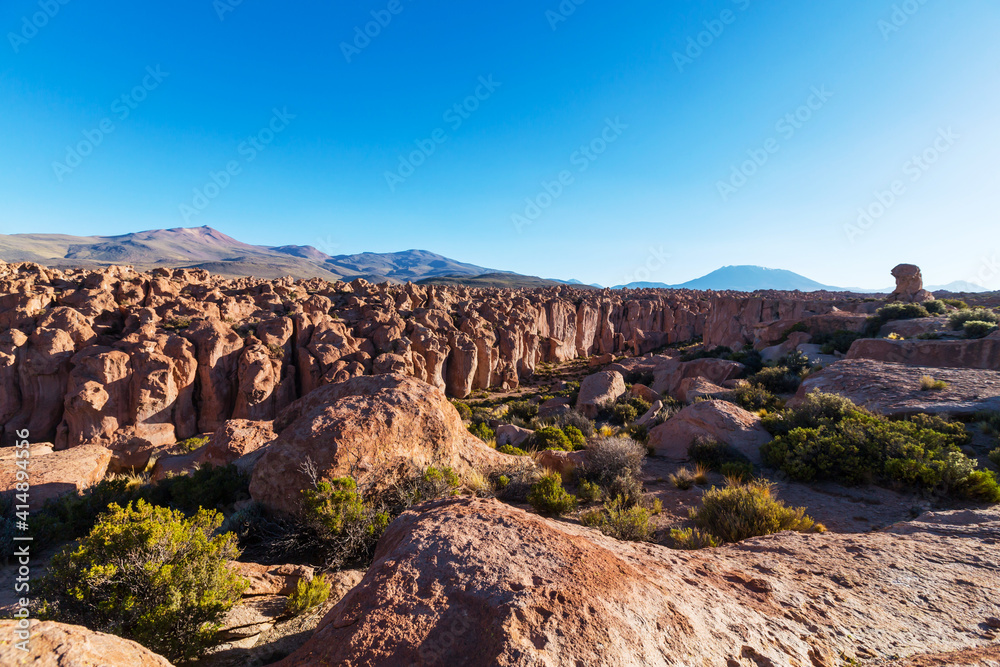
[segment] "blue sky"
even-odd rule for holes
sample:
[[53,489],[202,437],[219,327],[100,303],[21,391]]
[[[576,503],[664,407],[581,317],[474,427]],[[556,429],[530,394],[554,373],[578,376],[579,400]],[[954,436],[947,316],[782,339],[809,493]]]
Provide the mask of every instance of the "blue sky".
[[1000,290],[1000,128],[999,124],[1000,6],[990,0],[775,2],[740,0],[610,3],[602,0],[478,3],[377,0],[330,8],[326,3],[189,0],[161,3],[8,0],[0,12],[0,233],[40,232],[111,235],[146,229],[208,225],[250,243],[314,245],[331,254],[422,248],[482,266],[608,285],[637,280],[679,283],[728,264],[755,264],[797,271],[823,283],[867,287],[891,285],[890,268],[903,261],[920,264],[929,283],[971,279]]

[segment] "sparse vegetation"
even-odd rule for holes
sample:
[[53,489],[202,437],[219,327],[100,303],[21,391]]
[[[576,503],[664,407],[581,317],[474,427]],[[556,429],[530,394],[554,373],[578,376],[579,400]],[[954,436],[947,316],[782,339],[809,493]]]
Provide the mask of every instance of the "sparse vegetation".
[[705,437],[697,437],[688,449],[688,456],[690,460],[712,471],[721,471],[724,465],[731,463],[749,464],[749,460],[741,453],[730,445]]
[[947,305],[941,300],[934,300],[923,304],[924,308],[932,315],[941,315],[946,313],[947,309]]
[[865,334],[869,337],[876,337],[884,325],[891,321],[925,318],[931,315],[925,307],[919,304],[909,303],[893,303],[879,309],[876,315],[869,318],[866,323]]
[[749,411],[754,412],[761,410],[773,410],[780,409],[784,403],[762,385],[745,382],[732,390],[726,398],[737,405]]
[[84,539],[54,557],[39,592],[45,603],[40,616],[130,638],[174,661],[194,659],[214,644],[220,618],[238,602],[248,583],[229,570],[226,562],[239,556],[236,540],[232,534],[212,535],[222,524],[222,515],[204,509],[188,519],[179,511],[153,506],[141,500],[124,508],[113,504]]
[[469,432],[484,442],[488,443],[495,440],[495,431],[484,422],[477,422],[468,427]]
[[996,466],[1000,469],[1000,447],[991,451],[988,456],[989,460]]
[[799,409],[765,417],[764,424],[777,438],[760,449],[766,464],[781,470],[796,480],[832,479],[847,484],[878,482],[989,502],[1000,502],[1000,488],[993,473],[975,473],[976,462],[968,458],[960,449],[972,439],[964,425],[937,416],[922,414],[904,419],[889,419],[866,410],[841,397],[814,392]]
[[685,550],[695,550],[720,546],[722,543],[717,537],[697,528],[686,528],[682,529],[671,529],[670,534],[674,548]]
[[192,323],[192,319],[187,317],[181,317],[168,320],[162,323],[162,328],[173,331],[185,330],[185,329],[189,328]]
[[1000,317],[992,311],[982,308],[975,309],[964,309],[952,314],[949,319],[949,324],[952,330],[956,331],[960,331],[964,330],[967,323],[974,322],[992,324],[997,325],[1000,321]]
[[712,488],[704,494],[701,508],[691,511],[691,517],[703,531],[725,542],[737,542],[753,537],[766,535],[787,530],[802,532],[822,532],[826,529],[807,516],[804,508],[789,508],[773,496],[773,485],[764,481],[755,481],[745,484],[731,484],[724,488]]
[[983,338],[997,331],[1000,327],[997,323],[982,321],[969,321],[964,323],[964,333],[966,338],[971,339],[978,339]]
[[558,450],[567,451],[573,449],[568,437],[562,430],[556,427],[546,427],[535,431],[532,438],[535,449],[540,450]]
[[203,436],[199,437],[193,437],[176,443],[175,448],[188,453],[193,452],[208,444],[210,440],[210,436]]
[[688,490],[692,488],[695,482],[693,473],[687,467],[681,468],[669,476],[670,482],[677,488],[681,490]]
[[942,391],[948,389],[948,383],[940,380],[935,380],[931,375],[925,375],[920,378],[920,389],[923,391]]
[[574,510],[577,505],[577,498],[569,493],[563,488],[561,475],[557,473],[550,473],[542,476],[534,485],[528,495],[527,500],[535,510],[542,514],[554,516],[561,516]]
[[323,560],[329,567],[338,568],[348,563],[361,562],[367,560],[388,524],[390,516],[384,507],[374,507],[366,503],[358,492],[355,480],[349,477],[326,480],[315,480],[312,488],[303,489],[303,519],[306,526],[314,532],[323,548]]
[[451,401],[451,403],[459,414],[460,418],[464,421],[468,421],[472,419],[473,414],[472,409],[468,404],[457,400],[455,401]]
[[528,452],[520,448],[511,445],[508,444],[497,447],[497,451],[504,454],[515,456],[528,456]]
[[307,581],[305,578],[299,580],[295,590],[288,598],[286,605],[286,613],[296,616],[322,604],[327,601],[331,592],[331,585],[322,575],[318,575]]
[[820,345],[822,354],[834,354],[838,352],[845,355],[850,349],[854,342],[864,337],[862,334],[845,330],[839,330],[834,332],[825,334],[818,334],[813,337],[812,343]]
[[654,531],[651,521],[652,512],[648,509],[636,504],[629,505],[626,500],[619,496],[607,502],[602,510],[596,510],[588,513],[581,518],[581,522],[586,526],[596,528],[606,535],[624,541],[646,542],[652,539]]
[[646,454],[645,447],[629,438],[599,437],[588,443],[586,461],[578,471],[580,478],[597,484],[603,489],[611,489],[619,479],[624,477],[636,481],[641,474],[642,467]]

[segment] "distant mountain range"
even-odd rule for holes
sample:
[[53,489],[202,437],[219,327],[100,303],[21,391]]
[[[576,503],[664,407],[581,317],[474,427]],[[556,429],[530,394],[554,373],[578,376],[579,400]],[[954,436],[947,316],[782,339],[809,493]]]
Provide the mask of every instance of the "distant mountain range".
[[[615,289],[626,288],[650,288],[673,289],[712,290],[724,291],[728,290],[750,292],[761,290],[800,291],[804,292],[823,291],[879,294],[893,292],[893,287],[875,290],[871,289],[830,286],[817,282],[799,274],[786,270],[747,265],[723,267],[704,276],[681,284],[671,285],[661,283],[637,282],[616,286]],[[980,286],[964,281],[956,281],[947,285],[927,286],[928,291],[945,291],[957,293],[980,293],[990,291]]]
[[[0,235],[0,260],[11,262],[28,261],[56,267],[100,267],[116,264],[134,266],[141,271],[162,267],[199,268],[227,277],[253,276],[268,279],[285,277],[350,281],[359,278],[372,282],[407,282],[494,287],[535,287],[570,285],[585,288],[602,288],[597,284],[586,285],[576,280],[545,279],[463,263],[425,250],[330,256],[311,246],[292,245],[273,247],[246,244],[209,227],[145,231],[117,236],[77,236],[46,234]],[[824,285],[791,271],[753,266],[726,266],[700,278],[676,285],[642,282],[614,287],[746,291],[769,290],[792,291],[847,291],[861,293],[888,293],[893,289],[875,290]],[[948,285],[927,287],[930,291],[973,292],[989,291],[977,285],[960,281]]]

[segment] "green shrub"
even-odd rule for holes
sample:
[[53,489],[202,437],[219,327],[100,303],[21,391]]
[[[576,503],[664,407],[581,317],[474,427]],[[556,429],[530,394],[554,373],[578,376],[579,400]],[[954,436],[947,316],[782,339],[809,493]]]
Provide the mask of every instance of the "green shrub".
[[761,452],[766,465],[778,468],[796,480],[830,479],[849,484],[879,481],[956,495],[962,486],[961,480],[955,479],[955,470],[971,470],[961,449],[971,438],[964,425],[931,415],[917,415],[909,418],[891,420],[859,408],[845,399],[821,394],[811,394],[800,409],[783,413],[779,428],[766,422],[777,435],[774,441],[763,446]]
[[479,423],[474,423],[467,428],[470,433],[484,442],[490,442],[495,440],[495,431],[484,422],[477,422]]
[[186,330],[192,323],[191,318],[183,317],[179,318],[174,318],[162,323],[162,328],[173,331]]
[[939,300],[934,300],[923,304],[924,308],[932,315],[941,315],[945,313],[947,309],[946,304]]
[[520,420],[524,422],[528,422],[538,414],[538,405],[527,401],[515,401],[508,404],[508,408],[505,417],[509,421]]
[[956,495],[974,500],[993,504],[1000,503],[1000,485],[995,474],[987,471],[977,471],[973,470],[956,490]]
[[722,542],[718,538],[711,534],[696,528],[687,528],[683,529],[671,529],[670,535],[676,549],[695,550],[706,548],[711,548],[720,546]]
[[233,465],[221,466],[203,465],[189,475],[181,475],[167,478],[143,490],[140,495],[154,504],[173,507],[191,514],[202,508],[221,510],[235,503],[249,499],[249,478]]
[[996,323],[981,321],[969,321],[964,324],[964,331],[966,338],[973,339],[978,339],[983,338],[1000,329]]
[[721,471],[723,466],[728,463],[750,464],[748,458],[730,445],[700,435],[688,448],[688,455],[689,459],[713,471]]
[[515,447],[509,444],[508,444],[497,447],[497,451],[503,454],[511,455],[516,456],[528,456],[528,452],[520,448]]
[[780,409],[783,404],[781,400],[761,385],[749,383],[744,383],[734,388],[727,398],[732,402],[746,410],[756,412],[763,409],[768,411]]
[[878,310],[875,316],[868,318],[866,325],[865,333],[870,337],[877,336],[882,327],[890,321],[895,321],[930,317],[930,314],[925,307],[919,304],[892,303]]
[[988,456],[989,460],[1000,469],[1000,447],[991,451]]
[[[303,521],[315,534],[319,541],[321,555],[327,566],[338,569],[348,563],[363,563],[370,557],[378,540],[388,525],[390,517],[386,509],[369,506],[358,492],[355,480],[349,477],[316,481],[311,488],[303,489]],[[420,492],[409,492],[410,503],[422,500]]]
[[920,389],[923,391],[942,391],[948,389],[949,386],[947,382],[939,380],[935,380],[932,376],[925,375],[920,378]]
[[327,601],[331,592],[331,585],[322,575],[318,575],[307,581],[303,578],[299,579],[295,591],[288,597],[286,605],[286,613],[296,616],[322,604]]
[[969,309],[969,305],[965,302],[960,300],[954,299],[941,299],[940,302],[948,306],[961,310],[965,310]]
[[963,330],[967,322],[981,322],[995,324],[1000,323],[1000,316],[989,310],[982,308],[977,309],[972,309],[962,310],[952,314],[949,319],[949,323],[952,330],[959,331]]
[[582,501],[589,502],[595,502],[601,499],[601,489],[597,484],[584,480],[578,484],[577,493],[578,498]]
[[617,403],[612,407],[611,414],[611,421],[616,424],[625,425],[629,424],[636,420],[639,415],[637,409],[632,405],[628,403]]
[[534,485],[528,495],[528,501],[535,510],[545,515],[560,516],[574,510],[577,504],[577,499],[563,488],[561,475],[557,473],[550,473],[541,477]]
[[240,555],[232,533],[211,537],[222,522],[221,514],[204,510],[187,519],[180,512],[139,502],[124,508],[112,504],[87,537],[54,557],[40,587],[45,617],[132,639],[173,661],[194,659],[215,643],[221,617],[238,602],[248,583],[228,569],[227,562]]
[[751,384],[758,386],[773,394],[789,394],[797,391],[803,380],[803,372],[795,371],[785,366],[777,366],[765,368],[747,379]]
[[689,469],[685,467],[678,470],[674,473],[670,474],[668,478],[675,487],[681,490],[689,490],[694,486],[695,482],[694,475]]
[[582,431],[578,427],[571,425],[563,426],[563,431],[568,439],[570,447],[569,448],[574,451],[583,449],[586,444],[586,438]]
[[759,351],[754,349],[751,345],[741,350],[733,353],[728,359],[743,364],[746,368],[744,373],[753,374],[760,371],[764,365],[763,360]]
[[536,431],[532,437],[535,448],[539,450],[560,450],[567,451],[573,449],[569,439],[563,431],[556,427],[546,427]]
[[691,511],[691,517],[701,529],[727,542],[736,542],[753,537],[789,530],[804,532],[822,532],[826,529],[805,515],[804,508],[793,509],[785,506],[783,502],[773,497],[771,484],[766,482],[752,482],[745,485],[732,485],[722,489],[714,487],[703,495],[701,508]]
[[466,403],[459,401],[451,401],[452,404],[456,409],[460,417],[464,421],[468,421],[472,419],[473,413],[472,408]]
[[814,335],[812,342],[821,346],[821,353],[829,355],[833,354],[837,352],[845,354],[849,351],[854,342],[864,337],[862,334],[845,330],[840,330],[830,333]]
[[210,440],[210,436],[205,436],[201,437],[193,437],[176,443],[175,447],[178,449],[188,453],[193,452],[208,444]]
[[636,504],[631,505],[623,498],[619,496],[605,504],[603,511],[592,512],[585,516],[584,524],[598,529],[604,534],[619,540],[641,542],[651,541],[655,530],[651,524],[651,511]]

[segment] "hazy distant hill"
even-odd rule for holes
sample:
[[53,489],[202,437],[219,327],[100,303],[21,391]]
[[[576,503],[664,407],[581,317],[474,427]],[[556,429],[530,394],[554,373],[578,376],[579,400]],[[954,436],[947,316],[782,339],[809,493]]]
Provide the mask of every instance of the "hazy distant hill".
[[497,272],[473,276],[465,275],[452,275],[422,279],[417,284],[458,285],[477,287],[523,288],[548,287],[562,285],[568,285],[584,289],[591,289],[595,286],[581,284],[579,281],[564,281],[545,279],[538,277],[506,272]]
[[822,284],[790,271],[779,269],[770,269],[765,267],[744,265],[723,267],[705,276],[677,285],[668,285],[661,283],[632,283],[619,287],[639,288],[648,287],[678,289],[709,290],[730,290],[750,292],[760,290],[804,291],[805,292],[826,290],[835,291],[842,289]]
[[225,276],[320,278],[331,280],[349,280],[363,278],[371,282],[405,282],[446,275],[474,276],[497,271],[457,261],[423,250],[412,250],[386,254],[368,253],[331,257],[310,246],[282,246],[276,248],[246,244],[208,227],[147,231],[111,237],[37,234],[0,235],[0,259],[7,261],[30,261],[60,267],[80,266],[87,267],[127,264],[143,270],[161,267],[201,268]]

